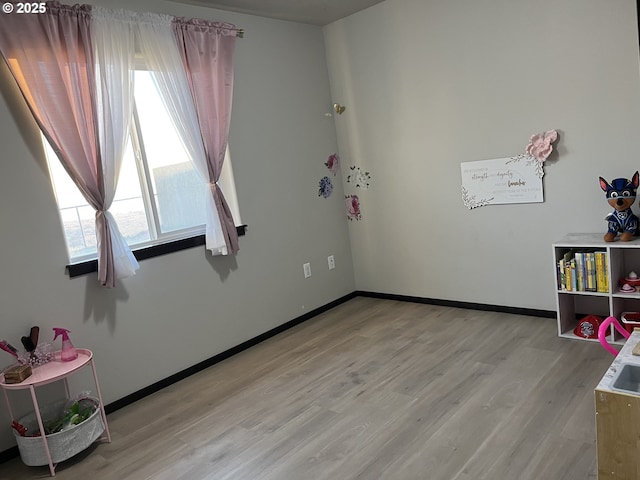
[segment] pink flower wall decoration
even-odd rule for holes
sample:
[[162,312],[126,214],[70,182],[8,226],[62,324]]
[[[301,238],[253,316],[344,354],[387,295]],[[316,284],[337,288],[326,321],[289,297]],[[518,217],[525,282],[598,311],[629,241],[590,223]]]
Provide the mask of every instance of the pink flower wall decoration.
[[546,160],[553,150],[552,144],[558,139],[558,135],[556,130],[551,130],[541,134],[535,134],[531,136],[529,143],[526,148],[526,152],[537,160],[542,163]]
[[334,153],[328,157],[328,160],[324,164],[334,175],[335,176],[340,167],[340,159],[337,153]]
[[345,196],[346,202],[346,206],[347,216],[349,220],[361,220],[361,215],[359,199],[357,195],[349,195]]

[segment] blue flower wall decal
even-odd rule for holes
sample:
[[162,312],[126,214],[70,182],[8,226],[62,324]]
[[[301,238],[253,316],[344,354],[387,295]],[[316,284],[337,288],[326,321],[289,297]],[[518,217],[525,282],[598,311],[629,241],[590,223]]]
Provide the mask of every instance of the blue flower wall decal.
[[323,196],[321,197],[327,198],[331,195],[333,188],[333,186],[330,178],[326,176],[325,176],[320,180],[319,185],[319,189],[318,196]]

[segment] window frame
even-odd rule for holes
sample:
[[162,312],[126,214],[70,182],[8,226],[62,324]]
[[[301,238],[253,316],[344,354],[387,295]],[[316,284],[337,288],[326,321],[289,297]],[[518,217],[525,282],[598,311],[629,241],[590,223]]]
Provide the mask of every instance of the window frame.
[[[134,97],[132,117],[129,135],[141,192],[150,239],[146,241],[129,246],[135,258],[139,261],[199,246],[206,245],[205,225],[199,225],[162,234],[160,231],[159,214],[152,189],[150,167],[145,150],[145,141],[140,124],[137,104]],[[97,253],[80,255],[76,256],[74,262],[72,259],[66,232],[63,226],[69,262],[65,268],[71,278],[84,275],[98,271]],[[46,149],[53,151],[44,136],[42,136],[48,163],[59,161],[54,153],[52,159]],[[236,225],[237,236],[245,236],[247,224]],[[142,61],[137,59],[135,69],[140,70],[148,70]],[[50,179],[55,192],[57,189],[50,171]],[[59,203],[57,205],[59,214],[61,212]],[[230,177],[234,182],[232,169]],[[225,162],[230,162],[230,158],[226,158]],[[236,206],[236,210],[239,216],[239,210]]]
[[[156,257],[204,245],[206,244],[206,238],[204,234],[194,236],[171,241],[154,245],[146,246],[136,249],[132,249],[132,253],[138,261]],[[67,264],[65,268],[71,279],[98,271],[98,266],[97,259],[93,259],[74,263]],[[239,237],[246,235],[247,225],[242,225],[236,226],[236,230]]]

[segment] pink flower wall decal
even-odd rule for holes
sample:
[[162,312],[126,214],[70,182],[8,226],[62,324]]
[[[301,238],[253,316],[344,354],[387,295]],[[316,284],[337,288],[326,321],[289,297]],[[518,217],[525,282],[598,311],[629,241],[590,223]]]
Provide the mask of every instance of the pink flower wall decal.
[[526,152],[540,162],[544,162],[546,160],[553,150],[552,144],[558,139],[558,135],[556,130],[551,130],[541,134],[535,134],[531,136],[529,143],[526,148]]
[[340,167],[340,159],[337,153],[334,153],[328,157],[328,160],[324,164],[334,175],[335,176]]
[[359,199],[357,195],[349,195],[345,196],[346,202],[346,206],[347,216],[349,220],[361,220],[361,215]]

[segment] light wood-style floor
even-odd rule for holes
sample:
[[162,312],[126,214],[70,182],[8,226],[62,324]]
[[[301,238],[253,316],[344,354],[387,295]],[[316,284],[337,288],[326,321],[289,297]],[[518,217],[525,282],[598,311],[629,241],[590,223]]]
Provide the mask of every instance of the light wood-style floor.
[[[557,338],[555,320],[359,297],[109,416],[113,442],[97,444],[58,467],[56,479],[317,480],[378,479],[401,480],[583,480],[596,477],[596,461],[593,390],[613,359],[599,344]],[[17,459],[0,465],[0,479],[23,479],[48,477],[48,467],[26,467]]]

